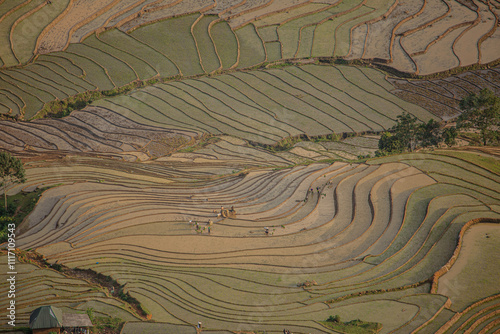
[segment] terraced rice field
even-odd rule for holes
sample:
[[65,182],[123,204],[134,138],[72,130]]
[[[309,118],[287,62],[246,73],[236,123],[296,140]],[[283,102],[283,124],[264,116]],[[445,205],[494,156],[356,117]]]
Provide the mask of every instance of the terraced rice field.
[[[234,30],[254,24],[259,27],[279,24],[284,58],[290,58],[300,50],[300,55],[325,57],[336,55],[390,62],[397,70],[426,74],[448,69],[455,66],[465,66],[476,63],[487,63],[498,59],[496,46],[498,13],[495,6],[488,6],[479,1],[464,3],[453,1],[448,4],[440,0],[424,1],[384,1],[380,0],[350,2],[289,0],[277,2],[262,0],[249,3],[242,1],[213,1],[201,2],[192,0],[146,1],[102,1],[98,4],[91,4],[86,1],[58,1],[52,5],[40,0],[33,2],[28,1],[17,4],[7,0],[1,8],[3,31],[12,36],[10,43],[4,44],[5,52],[2,61],[6,66],[25,62],[34,55],[63,50],[71,43],[79,43],[86,37],[110,28],[119,28],[123,31],[131,31],[146,25],[177,16],[199,12],[208,15],[214,15],[227,22]],[[299,50],[298,45],[308,43],[315,46],[312,50],[307,48]],[[432,62],[436,55],[446,61]]]
[[[111,297],[109,291],[90,285],[86,280],[70,278],[51,269],[42,269],[32,264],[18,264],[17,268],[16,283],[16,293],[18,296],[16,299],[16,309],[18,312],[16,319],[21,323],[28,323],[30,314],[33,309],[48,304],[61,308],[65,312],[83,312],[90,308],[97,310],[96,316],[109,316],[120,317],[125,320],[130,321],[136,321],[140,318],[123,302],[118,299]],[[7,295],[9,290],[5,284],[0,285],[1,292]],[[7,261],[7,254],[2,254],[0,258],[5,264]],[[2,271],[0,275],[5,282],[9,276]]]
[[[448,310],[448,294],[444,291],[431,292],[430,278],[449,261],[455,250],[457,236],[468,221],[481,217],[491,222],[500,219],[498,188],[500,177],[490,169],[490,160],[471,163],[472,153],[437,151],[432,154],[412,154],[371,160],[368,164],[320,163],[279,170],[258,169],[213,180],[200,178],[193,184],[189,175],[167,176],[170,172],[156,164],[134,166],[125,163],[113,172],[107,164],[100,164],[98,160],[70,161],[63,168],[58,161],[27,164],[29,183],[22,186],[26,189],[58,182],[64,185],[45,191],[36,208],[20,228],[19,247],[36,249],[51,262],[57,261],[71,267],[90,268],[116,279],[152,313],[153,320],[185,331],[201,320],[207,329],[221,332],[238,330],[279,332],[285,327],[299,333],[333,333],[318,322],[338,313],[345,321],[358,318],[383,323],[382,333],[396,332],[402,333],[444,326],[457,312],[469,312],[469,317],[477,310],[477,328],[483,315],[493,323],[496,315],[483,309],[495,300],[475,308],[476,298],[457,294]],[[275,160],[275,164],[286,163],[268,153],[235,149],[240,158],[221,160],[228,167],[243,163]],[[199,159],[222,150],[226,155],[244,142],[224,136],[220,142],[194,153]],[[457,267],[464,285],[472,277],[466,275],[479,263],[472,261]],[[216,214],[221,206],[236,208],[237,217],[223,219]],[[154,326],[131,320],[125,326],[124,333],[131,333],[144,326]],[[96,182],[78,182],[83,175],[92,175],[110,175]],[[49,168],[61,168],[59,175],[66,175],[64,180],[43,171]],[[369,137],[350,140],[352,144],[371,146]],[[195,166],[185,160],[184,173],[188,173],[189,167],[202,171],[201,165]],[[111,175],[120,172],[120,168],[129,169],[117,182]],[[439,288],[448,286],[443,281],[449,275],[458,275],[452,271],[439,279]],[[492,270],[483,266],[484,277],[494,277]],[[204,224],[210,219],[215,221],[209,234]],[[200,223],[201,229],[197,232],[190,220]],[[494,245],[496,236],[494,231],[489,244]],[[315,281],[312,285],[300,287],[306,281]],[[163,174],[168,183],[158,183]],[[269,228],[269,235],[264,234],[264,226]],[[11,192],[19,191],[21,186],[16,186]],[[470,305],[472,310],[462,311]]]
[[432,112],[433,114],[445,119],[451,118],[460,114],[459,104],[460,100],[472,93],[478,94],[481,89],[487,88],[494,92],[496,95],[500,94],[500,87],[499,83],[500,75],[498,68],[479,70],[465,72],[461,74],[442,79],[420,80],[407,80],[392,78],[388,80],[396,87],[391,92],[405,100],[416,104]]
[[[272,69],[250,72],[240,72],[209,78],[192,79],[157,85],[134,92],[126,96],[101,100],[94,103],[94,107],[111,109],[140,123],[187,129],[193,131],[217,134],[227,134],[254,142],[272,144],[286,137],[304,134],[313,136],[347,132],[379,131],[390,128],[394,123],[397,115],[405,111],[410,112],[423,121],[435,117],[423,109],[394,97],[386,89],[386,83],[382,73],[369,69],[363,71],[350,67],[306,65],[298,67],[286,67],[282,69]],[[362,86],[367,80],[373,82],[373,87]]]
[[[349,59],[366,59],[390,66],[399,71],[420,74],[431,74],[457,67],[494,62],[498,59],[496,23],[499,19],[496,9],[473,0],[469,5],[454,1],[449,4],[439,0],[417,2],[377,0],[345,2],[323,2],[291,0],[276,2],[265,0],[249,3],[235,1],[203,2],[191,0],[163,1],[125,1],[109,0],[89,5],[88,1],[58,1],[52,4],[39,0],[16,4],[7,0],[0,8],[0,52],[1,65],[6,69],[10,66],[29,63],[44,65],[47,59],[57,63],[53,56],[67,59],[83,73],[73,80],[71,73],[59,72],[52,68],[46,68],[33,83],[32,74],[26,72],[40,67],[31,65],[21,68],[22,78],[14,80],[8,71],[1,71],[2,92],[8,101],[1,104],[0,113],[22,116],[29,120],[49,101],[73,96],[79,89],[70,84],[69,91],[53,93],[46,85],[46,81],[63,75],[65,81],[86,80],[91,89],[108,90],[126,85],[136,80],[146,81],[155,77],[169,78],[180,75],[189,77],[234,68],[243,69],[285,59],[320,57],[339,57]],[[453,113],[452,106],[441,108],[446,115]],[[426,97],[418,97],[422,104],[431,104]],[[22,100],[22,104],[12,105],[12,99]]]
[[[500,173],[498,148],[472,147],[412,153],[371,159],[378,147],[379,132],[392,128],[398,116],[406,111],[422,121],[452,119],[460,114],[459,100],[486,87],[500,94],[498,1],[388,0],[252,0],[104,0],[0,0],[0,115],[0,148],[24,159],[27,183],[7,185],[7,196],[48,186],[16,232],[16,248],[40,252],[51,263],[92,270],[112,277],[152,315],[148,322],[105,288],[31,264],[17,262],[17,321],[25,327],[32,309],[48,303],[75,312],[92,308],[96,315],[121,317],[126,323],[121,333],[196,333],[195,325],[201,320],[205,332],[216,334],[245,333],[282,333],[284,327],[295,333],[337,333],[321,323],[336,314],[344,321],[359,319],[383,324],[380,333],[496,333],[500,328],[498,277],[498,224],[500,220]],[[407,79],[375,69],[375,64],[412,74],[432,74],[480,64],[482,69],[436,79]],[[39,119],[49,104],[69,102],[69,117]],[[370,67],[333,65],[333,60],[370,61]],[[91,95],[100,97],[76,111],[71,101]],[[0,271],[0,293],[7,294],[6,272]],[[225,219],[227,209],[234,207],[236,215]],[[8,301],[0,297],[0,309],[5,310]],[[2,252],[0,262],[8,261]]]
[[165,155],[173,151],[180,146],[188,143],[197,133],[174,130],[170,131],[166,129],[135,123],[120,115],[104,109],[87,108],[83,111],[74,111],[71,116],[61,119],[42,119],[27,123],[18,123],[11,121],[0,121],[0,144],[2,148],[15,152],[21,152],[27,150],[31,152],[58,153],[65,152],[107,155],[111,157],[120,157],[126,160],[147,160],[152,157]]

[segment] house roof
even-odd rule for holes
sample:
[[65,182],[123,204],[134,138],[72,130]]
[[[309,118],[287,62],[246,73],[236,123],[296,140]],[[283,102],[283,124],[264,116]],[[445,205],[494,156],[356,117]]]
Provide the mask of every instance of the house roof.
[[31,329],[38,329],[49,328],[62,327],[62,321],[63,317],[62,310],[56,307],[50,306],[43,306],[36,309],[31,313],[30,318],[29,325]]
[[92,327],[93,325],[90,319],[87,314],[63,313],[61,309],[53,306],[43,306],[36,309],[31,313],[29,325],[31,329],[42,329],[46,328],[67,327]]
[[62,322],[63,327],[92,327],[93,325],[90,319],[87,314],[81,314],[63,313],[63,317]]

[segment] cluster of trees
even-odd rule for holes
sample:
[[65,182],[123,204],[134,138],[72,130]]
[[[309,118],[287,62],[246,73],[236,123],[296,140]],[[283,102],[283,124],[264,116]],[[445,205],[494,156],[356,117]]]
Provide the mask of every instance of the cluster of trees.
[[444,142],[447,146],[453,146],[460,130],[472,130],[478,132],[483,145],[496,144],[500,141],[500,97],[495,96],[493,92],[488,89],[484,89],[478,94],[471,94],[460,101],[460,108],[464,111],[458,118],[455,126],[447,127],[432,119],[425,123],[419,123],[417,118],[408,113],[405,113],[397,117],[396,125],[391,128],[389,132],[384,132],[381,137],[379,143],[379,149],[376,153],[377,156],[412,151],[419,147],[437,146],[439,144]]
[[457,126],[460,129],[475,129],[479,131],[481,140],[483,145],[494,144],[492,145],[498,144],[500,137],[500,97],[494,95],[492,91],[488,89],[481,90],[479,95],[473,94],[470,95],[460,101],[460,108],[465,111],[458,117]]
[[379,149],[376,153],[377,157],[389,154],[395,154],[403,152],[413,151],[419,147],[435,146],[443,142],[450,146],[454,145],[458,134],[456,127],[449,127],[445,128],[438,122],[431,118],[427,123],[419,123],[417,118],[408,113],[397,116],[396,124],[390,130],[390,132],[384,132],[379,141]]

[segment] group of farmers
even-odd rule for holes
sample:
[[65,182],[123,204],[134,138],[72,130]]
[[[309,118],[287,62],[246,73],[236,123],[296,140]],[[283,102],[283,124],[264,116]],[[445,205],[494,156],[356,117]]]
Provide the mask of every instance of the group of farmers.
[[[211,234],[211,230],[213,225],[213,221],[209,218],[208,220],[205,227],[201,227],[199,222],[193,222],[193,219],[188,222],[193,225],[195,228],[196,232],[204,233],[203,232],[206,228],[208,232],[208,234]],[[220,211],[217,215],[218,218],[226,218],[227,214],[226,215],[222,214],[226,211],[225,210],[223,206],[221,206]],[[235,212],[234,207],[233,205],[229,211],[231,212]],[[214,213],[218,212],[214,209]]]

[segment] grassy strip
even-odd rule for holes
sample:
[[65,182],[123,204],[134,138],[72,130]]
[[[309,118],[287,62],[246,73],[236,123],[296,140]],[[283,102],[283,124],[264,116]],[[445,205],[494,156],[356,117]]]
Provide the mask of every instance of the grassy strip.
[[161,78],[153,78],[145,81],[136,80],[131,83],[121,87],[103,91],[93,90],[95,91],[87,91],[67,98],[62,100],[54,100],[46,103],[44,107],[33,119],[48,117],[61,118],[69,115],[74,110],[82,109],[93,102],[101,99],[125,94],[135,89],[143,87],[150,86],[163,81]]
[[341,322],[337,314],[336,316],[330,316],[327,321],[321,321],[320,323],[327,327],[340,332],[348,334],[359,334],[378,333],[382,328],[382,323],[366,322],[358,319],[347,322]]
[[163,54],[151,47],[117,29],[113,29],[99,35],[98,38],[107,44],[116,49],[129,53],[133,50],[133,56],[145,62],[157,72],[161,77],[171,77],[177,75],[179,72],[176,66]]
[[44,191],[51,187],[47,187],[45,188],[40,188],[32,192],[28,193],[19,192],[18,194],[7,197],[7,211],[6,213],[2,200],[2,204],[0,208],[0,243],[6,242],[8,234],[7,228],[8,224],[14,223],[17,227],[32,210],[34,209],[38,199]]
[[[70,61],[64,58],[57,58],[60,60],[61,64],[56,63],[51,60],[43,61],[39,61],[31,66],[27,67],[28,70],[34,72],[43,77],[50,77],[52,81],[59,82],[58,80],[61,80],[66,83],[65,86],[74,88],[79,93],[84,92],[88,90],[93,90],[97,89],[97,86],[91,84],[87,81],[83,79],[84,74],[78,76],[70,72],[65,68],[61,65],[66,61]],[[39,66],[47,70],[48,73],[43,73],[45,70],[39,71],[36,70],[38,66]]]
[[[120,299],[128,304],[137,314],[146,319],[150,320],[152,316],[150,312],[136,299],[130,295],[128,291],[124,292],[126,286],[120,284],[110,276],[99,273],[91,269],[70,268],[66,266],[57,263],[51,264],[41,255],[32,250],[24,251],[18,250],[17,254],[19,262],[24,263],[31,263],[36,265],[43,269],[53,269],[69,277],[85,280],[92,284],[96,285],[105,290],[110,291],[112,296]],[[102,325],[106,326],[106,321],[104,321]]]
[[426,279],[419,282],[408,285],[391,288],[384,289],[384,288],[373,290],[365,290],[345,295],[332,299],[325,301],[326,304],[332,304],[348,299],[354,298],[360,296],[370,295],[375,294],[382,294],[388,292],[393,292],[397,291],[410,289],[418,287],[432,282],[432,277],[427,279]]

